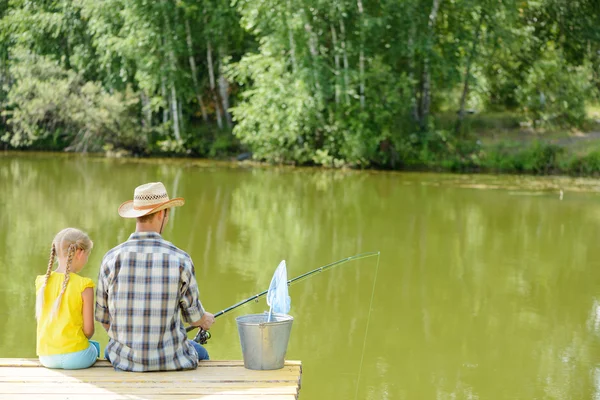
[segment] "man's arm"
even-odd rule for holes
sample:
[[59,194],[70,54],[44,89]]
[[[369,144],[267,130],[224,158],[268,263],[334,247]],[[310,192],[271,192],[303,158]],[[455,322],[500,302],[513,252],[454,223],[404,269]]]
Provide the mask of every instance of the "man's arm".
[[200,327],[205,330],[209,330],[215,320],[215,318],[213,314],[205,311],[201,319],[197,321],[193,322],[189,324],[196,327]]
[[102,262],[99,273],[96,294],[96,298],[95,317],[96,321],[100,322],[106,331],[108,332],[110,325],[110,316],[108,308],[108,286],[107,281],[110,272],[105,258]]
[[208,330],[214,322],[214,315],[205,311],[199,299],[199,295],[193,263],[189,260],[184,263],[181,279],[182,280],[180,304],[183,320],[193,326],[200,327],[203,329]]

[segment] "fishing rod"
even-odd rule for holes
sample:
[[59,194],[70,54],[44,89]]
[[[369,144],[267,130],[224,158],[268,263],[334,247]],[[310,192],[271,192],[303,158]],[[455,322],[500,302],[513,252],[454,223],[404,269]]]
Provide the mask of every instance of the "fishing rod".
[[[350,261],[363,259],[374,256],[379,256],[381,252],[365,252],[367,253],[362,253],[339,260],[315,269],[287,281],[288,286],[305,278],[307,278],[314,274],[322,272],[333,267]],[[237,308],[249,302],[257,300],[268,293],[267,289],[218,312],[213,316],[216,318]],[[206,344],[207,340],[211,337],[210,333],[204,329],[200,329],[194,340],[195,341],[201,344]],[[197,328],[197,326],[186,326],[186,332],[189,332]]]

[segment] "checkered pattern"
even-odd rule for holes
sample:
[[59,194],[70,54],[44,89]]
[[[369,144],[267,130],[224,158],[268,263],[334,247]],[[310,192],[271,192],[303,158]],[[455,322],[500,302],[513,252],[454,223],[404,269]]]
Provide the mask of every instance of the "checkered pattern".
[[155,200],[168,200],[168,196],[166,192],[165,193],[157,194],[144,194],[136,195],[134,196],[134,200],[140,200],[144,201]]
[[198,321],[205,312],[198,298],[198,290],[192,261],[188,254],[163,239],[158,233],[151,232],[133,233],[127,241],[109,251],[103,259],[98,278],[95,318],[101,323],[110,325],[109,333],[110,339],[106,351],[113,365],[118,369],[130,371],[157,371],[191,369],[197,368],[197,353],[188,341],[180,316],[188,323]]

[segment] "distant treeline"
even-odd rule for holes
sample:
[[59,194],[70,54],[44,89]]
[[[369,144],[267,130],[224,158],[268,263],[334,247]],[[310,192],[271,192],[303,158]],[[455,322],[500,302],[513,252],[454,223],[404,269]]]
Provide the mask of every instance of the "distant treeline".
[[[597,102],[600,90],[600,3],[596,0],[324,0],[153,0],[7,0],[0,2],[0,142],[4,147],[83,151],[123,150],[137,155],[170,154],[217,157],[238,152],[251,152],[256,160],[335,166],[398,168],[449,159],[461,165],[483,166],[486,162],[465,122],[473,112],[510,111],[537,129],[547,127],[578,127],[586,122],[586,104]],[[450,117],[451,124],[440,124],[442,116]]]

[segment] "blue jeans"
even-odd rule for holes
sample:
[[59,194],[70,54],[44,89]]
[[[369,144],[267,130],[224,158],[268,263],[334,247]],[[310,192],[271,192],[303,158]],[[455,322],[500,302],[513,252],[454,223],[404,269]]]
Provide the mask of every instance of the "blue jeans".
[[[192,340],[188,340],[192,345],[195,349],[198,355],[198,359],[199,361],[204,360],[209,360],[209,355],[207,350],[201,345],[197,343]],[[105,356],[106,360],[110,362],[109,356],[108,355],[105,350]]]
[[210,360],[208,352],[203,346],[196,342],[192,340],[188,341],[192,344],[196,351],[198,355],[198,359],[199,361],[204,360]]
[[91,367],[96,361],[100,354],[100,346],[98,342],[94,341],[89,341],[89,347],[80,351],[69,353],[46,356],[39,356],[40,363],[46,368],[59,369],[83,369]]

